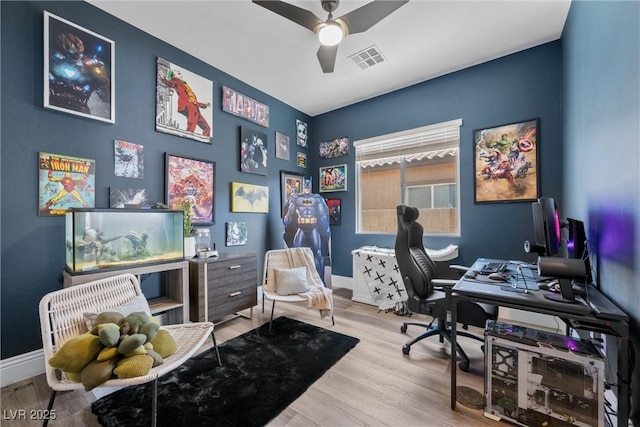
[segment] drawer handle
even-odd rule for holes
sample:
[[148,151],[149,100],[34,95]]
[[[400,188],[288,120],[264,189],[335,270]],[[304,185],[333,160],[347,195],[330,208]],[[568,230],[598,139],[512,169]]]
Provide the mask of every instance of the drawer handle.
[[241,268],[241,265],[234,265],[232,266],[227,267],[231,270]]
[[240,291],[236,292],[234,292],[230,294],[229,293],[229,297],[235,297],[241,295],[242,292]]

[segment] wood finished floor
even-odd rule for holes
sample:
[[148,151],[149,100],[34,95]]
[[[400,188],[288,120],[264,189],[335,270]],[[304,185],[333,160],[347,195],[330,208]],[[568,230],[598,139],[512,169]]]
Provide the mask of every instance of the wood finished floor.
[[[406,334],[400,333],[400,326],[405,318],[391,313],[378,312],[376,307],[351,301],[337,292],[334,298],[336,324],[332,327],[329,319],[321,320],[317,311],[308,309],[302,304],[276,304],[276,317],[284,315],[292,318],[359,338],[361,342],[337,363],[277,417],[270,422],[269,426],[389,426],[496,426],[496,422],[485,418],[481,409],[474,409],[458,403],[456,411],[451,411],[449,389],[450,379],[449,346],[432,337],[413,346],[409,356],[402,355],[401,347],[408,340],[424,331],[418,327],[410,325]],[[0,423],[4,426],[30,426],[42,425],[39,421],[11,420],[12,411],[46,409],[50,393],[44,374],[2,388],[1,395],[2,418]],[[54,406],[57,417],[49,426],[100,426],[90,407],[95,398],[90,392],[58,392]],[[471,368],[467,374],[458,370],[458,385],[465,385],[483,393],[483,354],[477,341],[461,338],[460,343],[471,359]],[[270,307],[268,303],[264,315],[259,304],[253,311],[253,319],[237,318],[216,326],[216,337],[219,344],[252,329],[269,320]],[[412,320],[428,320],[430,318],[413,315]],[[210,340],[204,348],[212,346]],[[510,424],[501,420],[500,425]]]

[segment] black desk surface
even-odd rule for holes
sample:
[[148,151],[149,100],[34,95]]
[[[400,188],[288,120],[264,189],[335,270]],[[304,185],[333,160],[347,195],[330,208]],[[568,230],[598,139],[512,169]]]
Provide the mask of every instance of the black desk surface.
[[[585,297],[576,296],[577,303],[569,303],[554,301],[544,297],[545,291],[539,290],[537,281],[541,279],[537,273],[537,267],[516,261],[509,261],[483,258],[479,258],[453,288],[453,293],[489,300],[498,304],[536,311],[542,311],[551,313],[560,317],[564,315],[583,316],[621,321],[628,321],[628,316],[594,287],[589,286]],[[502,262],[507,263],[507,268],[503,273],[509,278],[509,282],[494,281],[483,275],[476,274],[487,264],[493,262]]]
[[[566,303],[553,301],[544,297],[545,292],[538,289],[537,278],[537,270],[517,261],[509,261],[479,258],[466,274],[454,285],[452,297],[464,298],[491,304],[558,316],[574,328],[600,332],[617,337],[618,353],[618,427],[624,427],[628,424],[630,383],[629,360],[629,333],[628,316],[594,287],[588,286],[587,301],[577,297],[581,301],[574,303]],[[451,371],[451,410],[456,409],[456,386],[457,382],[455,364],[457,353],[456,332],[457,304],[453,303],[452,316],[452,339],[451,362],[453,367]],[[509,262],[508,268],[505,272],[509,277],[508,283],[489,280],[487,276],[474,276],[474,272],[478,272],[487,264],[493,262]],[[525,281],[528,289],[526,293],[502,289],[505,285],[509,287],[514,283],[516,288],[525,290]],[[517,271],[519,265],[522,271]]]

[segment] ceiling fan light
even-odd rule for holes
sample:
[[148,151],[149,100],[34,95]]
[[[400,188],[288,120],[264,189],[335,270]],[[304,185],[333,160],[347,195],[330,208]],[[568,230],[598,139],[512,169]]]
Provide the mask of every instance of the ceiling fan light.
[[319,40],[322,45],[329,46],[333,46],[339,43],[343,38],[344,34],[342,28],[339,24],[334,21],[330,21],[325,24],[318,32]]

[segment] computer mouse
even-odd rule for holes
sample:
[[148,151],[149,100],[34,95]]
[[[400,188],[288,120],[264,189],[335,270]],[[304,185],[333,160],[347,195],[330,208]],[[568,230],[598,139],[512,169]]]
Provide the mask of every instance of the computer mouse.
[[553,292],[557,292],[559,287],[559,282],[556,280],[550,280],[552,281],[540,282],[539,281],[538,285],[539,290],[548,290]]
[[507,277],[502,274],[502,273],[495,272],[488,275],[488,279],[506,282],[508,281]]

